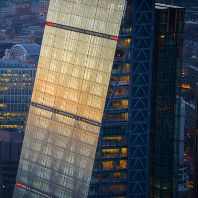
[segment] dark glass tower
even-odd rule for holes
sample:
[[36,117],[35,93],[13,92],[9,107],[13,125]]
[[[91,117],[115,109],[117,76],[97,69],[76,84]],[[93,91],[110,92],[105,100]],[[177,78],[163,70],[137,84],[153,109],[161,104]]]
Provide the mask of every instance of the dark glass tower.
[[[152,87],[153,91],[152,104],[152,123],[151,138],[143,133],[143,129],[146,129],[146,125],[142,121],[146,118],[144,110],[148,109],[149,99],[150,95],[145,90],[145,85],[149,85],[149,77],[151,73],[147,73],[145,65],[147,59],[150,55],[144,53],[140,54],[135,62],[144,61],[138,65],[134,64],[134,58],[133,54],[137,53],[137,46],[143,49],[147,48],[152,51],[151,45],[152,39],[148,29],[143,28],[140,32],[133,26],[137,23],[130,23],[130,21],[138,21],[139,25],[147,23],[152,27],[152,22],[151,13],[145,18],[146,13],[145,8],[140,6],[144,14],[140,20],[134,16],[139,16],[137,11],[139,2],[128,1],[126,12],[122,24],[120,32],[120,39],[117,46],[114,62],[106,105],[106,109],[100,134],[90,190],[89,197],[148,197],[148,194],[142,194],[143,185],[148,189],[144,182],[146,179],[143,175],[146,161],[145,155],[149,151],[142,148],[142,144],[149,143],[148,138],[152,149],[149,159],[152,173],[150,174],[151,190],[151,197],[159,197],[159,189],[164,189],[166,173],[161,174],[162,170],[170,173],[168,179],[170,191],[174,190],[177,191],[176,175],[178,170],[179,142],[176,145],[172,140],[179,136],[179,126],[177,126],[177,116],[180,109],[176,95],[178,96],[177,87],[179,71],[182,64],[183,26],[184,21],[183,16],[184,8],[156,4],[155,13],[155,31],[152,35],[155,37],[154,50],[154,64],[149,68],[153,67],[153,83]],[[158,128],[162,122],[167,127],[157,131],[155,123],[158,123]],[[139,115],[131,120],[130,119],[135,110]],[[137,42],[134,38],[142,38],[142,43]],[[138,80],[134,75],[134,71],[140,75]],[[167,113],[162,114],[163,108],[167,108]],[[136,89],[136,83],[140,84],[140,89]],[[135,158],[138,159],[133,165],[131,163]],[[159,159],[165,159],[166,162],[160,162]],[[161,197],[172,197],[165,194]],[[140,98],[134,103],[134,98]],[[162,134],[168,130],[167,135]],[[169,159],[173,160],[166,164]],[[160,104],[158,100],[162,99]],[[168,117],[170,117],[170,123],[169,123]],[[133,123],[137,123],[136,127]],[[158,181],[162,182],[158,185]],[[168,149],[167,151],[161,148]]]
[[179,76],[182,65],[183,53],[183,42],[184,20],[184,7],[168,6],[160,4],[156,4],[155,36],[154,51],[154,57],[152,79],[153,84],[152,93],[152,122],[151,139],[150,162],[150,196],[156,198],[174,198],[178,196],[178,179],[179,157],[179,133],[180,129],[179,122],[180,102],[179,95]]
[[123,18],[113,66],[106,104],[103,119],[102,127],[100,133],[91,184],[89,194],[89,198],[101,197],[123,197],[121,198],[129,197],[133,198],[137,197],[148,198],[148,169],[150,122],[150,103],[152,52],[153,23],[154,9],[154,1],[146,0],[141,1],[137,0],[128,0],[124,18]]

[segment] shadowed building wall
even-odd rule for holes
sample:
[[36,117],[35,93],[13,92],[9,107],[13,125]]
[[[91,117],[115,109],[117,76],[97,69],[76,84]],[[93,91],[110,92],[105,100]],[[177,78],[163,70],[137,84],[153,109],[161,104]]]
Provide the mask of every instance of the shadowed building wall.
[[23,139],[23,134],[14,132],[11,133],[7,131],[1,131],[0,129],[0,197],[5,198],[11,198],[13,193],[16,180],[17,171],[19,162]]
[[178,178],[179,164],[180,126],[179,122],[180,118],[180,107],[181,103],[179,85],[180,87],[179,77],[182,66],[183,54],[183,43],[184,21],[184,8],[170,5],[156,4],[155,36],[154,51],[154,57],[152,79],[153,84],[152,93],[152,122],[151,139],[150,162],[150,196],[154,198],[174,198],[178,197]]

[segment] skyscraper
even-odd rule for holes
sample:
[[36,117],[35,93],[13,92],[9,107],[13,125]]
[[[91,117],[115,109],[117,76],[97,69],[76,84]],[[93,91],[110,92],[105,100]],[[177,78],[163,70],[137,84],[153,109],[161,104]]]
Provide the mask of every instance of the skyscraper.
[[102,197],[148,197],[148,171],[150,124],[150,101],[152,57],[153,26],[154,8],[154,1],[136,1],[128,0],[127,3],[125,15],[122,22],[111,76],[106,104],[97,150],[89,194],[89,198]]
[[[172,131],[174,136],[179,134],[175,131],[173,119],[177,113],[176,99],[177,70],[181,64],[181,55],[179,49],[182,44],[182,31],[183,25],[182,16],[183,8],[161,5],[156,5],[156,22],[155,27],[159,28],[154,31],[153,25],[154,11],[154,1],[147,0],[137,1],[128,0],[125,9],[125,15],[121,22],[121,15],[124,3],[120,7],[112,6],[119,1],[98,1],[98,7],[92,6],[97,1],[81,1],[77,3],[59,0],[50,2],[50,4],[39,64],[26,133],[20,164],[14,197],[86,197],[90,179],[99,129],[101,128],[92,177],[92,183],[89,193],[89,197],[130,197],[135,198],[148,197],[149,179],[151,183],[151,192],[155,196],[167,197],[171,194],[165,190],[164,174],[160,175],[166,164],[161,163],[159,168],[157,162],[159,156],[164,159],[168,156],[171,160],[167,169],[170,182],[170,189],[175,192],[178,184],[175,178],[178,150],[173,150],[168,153],[158,153],[158,142],[150,137],[150,119],[154,123],[160,121],[161,111],[167,110],[171,120],[167,137],[170,147],[174,146],[168,136]],[[171,85],[167,93],[171,101],[171,106],[165,100],[152,106],[154,116],[151,117],[151,82],[152,66],[154,71],[153,77],[159,76],[163,74],[166,78],[162,85],[159,77],[153,79],[153,88],[155,92],[153,104],[157,97],[165,97],[166,86]],[[121,23],[121,29],[117,26],[116,31],[112,31],[112,24],[108,24],[104,30],[101,22],[90,18],[91,10],[97,14],[93,17],[107,17],[106,13],[108,9],[114,11],[112,17]],[[96,84],[103,83],[104,78],[99,81],[101,73],[108,69],[102,93]],[[156,136],[160,138],[166,130],[156,131],[152,125],[151,137]],[[156,38],[154,55],[156,59],[152,65],[153,36]],[[149,176],[149,160],[153,160],[152,169],[154,174]],[[101,125],[103,109],[108,85],[108,95]],[[166,61],[166,56],[170,51],[175,52],[177,48],[179,54],[173,53]],[[167,143],[165,139],[161,142],[162,147],[167,148]],[[79,13],[87,14],[86,23]],[[167,114],[163,114],[162,121],[166,124]],[[86,27],[92,22],[96,25],[91,29]],[[93,95],[102,94],[90,100],[89,93]],[[115,58],[114,53],[116,42],[113,40],[118,40]],[[154,153],[149,153],[150,143]],[[91,104],[90,112],[85,112]],[[104,52],[103,47],[107,48],[107,44],[109,48]],[[112,73],[109,85],[109,78],[110,72]],[[120,29],[119,39],[116,37]],[[114,57],[114,62],[112,71],[111,67]],[[93,67],[97,72],[90,71]],[[166,64],[168,70],[163,70]],[[167,76],[171,73],[170,80]],[[85,79],[90,82],[84,83]],[[174,19],[177,13],[177,20]],[[100,101],[104,102],[100,106]]]
[[[146,71],[145,63],[153,69],[153,78],[152,87],[153,91],[152,102],[152,123],[159,122],[161,114],[156,113],[156,108],[160,111],[158,102],[156,102],[156,97],[160,96],[160,90],[167,94],[167,98],[175,108],[170,113],[172,120],[177,119],[178,112],[175,111],[181,108],[177,105],[176,96],[172,91],[177,90],[177,86],[179,70],[182,65],[183,23],[183,8],[157,4],[155,8],[155,30],[153,34],[155,39],[154,48],[154,63],[151,65],[148,64],[145,54],[138,57],[139,61],[144,61],[138,66],[133,64],[134,58],[132,54],[136,53],[137,49],[133,46],[141,46],[143,51],[147,45],[147,50],[152,51],[151,43],[153,42],[149,33],[152,29],[152,5],[150,4],[150,12],[145,12],[145,7],[140,7],[141,3],[137,2],[128,1],[126,12],[122,24],[111,76],[106,104],[106,109],[104,116],[98,144],[91,184],[89,193],[89,197],[148,197],[148,194],[143,194],[144,189],[149,189],[146,181],[144,169],[148,171],[146,164],[145,155],[149,156],[151,168],[149,178],[151,188],[151,198],[158,194],[158,189],[153,187],[159,184],[153,184],[151,169],[154,176],[159,172],[158,169],[153,168],[156,161],[159,156],[163,159],[167,157],[164,153],[148,152],[150,148],[148,145],[147,150],[142,146],[147,143],[146,139],[148,138],[151,146],[156,151],[159,145],[165,148],[167,145],[165,140],[158,143],[155,138],[158,134],[158,130],[152,128],[150,139],[149,132],[143,133],[143,129],[147,129],[145,123],[143,123],[144,117],[149,121],[148,114],[144,114],[145,109],[149,110],[148,106],[151,95],[145,91],[145,85],[149,86],[149,77],[151,73],[147,67]],[[135,92],[130,91],[136,87],[135,81],[134,70],[141,76],[139,83],[140,89],[135,89]],[[179,127],[175,132],[174,123],[170,122],[170,133],[178,135]],[[179,142],[177,142],[177,151],[174,153],[168,153],[171,159],[175,153],[175,158],[179,158]],[[128,120],[131,112],[139,114],[138,120]],[[133,27],[136,21],[144,28],[140,31]],[[143,10],[143,16],[133,14],[137,11],[138,7]],[[142,38],[142,45],[135,45],[136,41],[134,38]],[[169,23],[170,27],[178,27],[178,29],[166,30],[165,26]],[[167,168],[167,171],[172,171],[174,167],[171,167],[171,161]],[[170,188],[176,185],[175,190],[177,191],[178,184],[171,183]],[[167,91],[166,87],[171,85],[171,94]],[[169,176],[170,181],[176,177],[171,173]],[[172,52],[172,57],[167,56],[168,49]],[[159,168],[164,169],[165,164],[161,163]],[[175,22],[174,13],[177,13],[178,18]],[[174,142],[169,141],[170,146],[175,146]],[[137,159],[133,165],[131,163],[134,158]],[[159,77],[159,75],[166,75],[166,78]],[[134,103],[133,98],[140,99]],[[159,41],[165,39],[165,44]],[[127,49],[132,50],[127,55]],[[153,59],[147,53],[147,58]],[[164,177],[157,176],[163,181]],[[166,101],[162,101],[163,105],[166,105]],[[135,122],[137,121],[138,125],[134,127]],[[160,84],[160,79],[165,81]],[[133,129],[136,136],[132,135]],[[145,26],[146,22],[151,26]],[[178,54],[173,53],[176,49]],[[174,33],[173,42],[171,39]],[[172,74],[169,80],[170,71]],[[157,95],[154,94],[157,88]],[[178,171],[179,167],[173,170]],[[129,23],[134,20],[133,24]],[[161,88],[156,87],[161,85]],[[148,15],[145,19],[146,13]],[[136,33],[135,37],[132,36]]]
[[92,169],[101,121],[103,113],[111,70],[120,27],[121,20],[125,6],[125,0],[110,1],[106,0],[76,1],[51,0],[50,2],[39,62],[28,120],[25,135],[18,173],[16,186],[14,197],[85,197],[87,196]]
[[180,121],[180,91],[179,89],[181,82],[179,82],[179,75],[182,68],[183,52],[183,43],[184,21],[184,8],[175,6],[160,4],[156,4],[156,18],[155,31],[154,54],[152,80],[153,84],[152,93],[152,122],[151,139],[150,162],[150,178],[151,190],[150,188],[151,197],[167,198],[171,197],[172,198],[178,197],[178,171],[179,167],[180,127],[179,119]]

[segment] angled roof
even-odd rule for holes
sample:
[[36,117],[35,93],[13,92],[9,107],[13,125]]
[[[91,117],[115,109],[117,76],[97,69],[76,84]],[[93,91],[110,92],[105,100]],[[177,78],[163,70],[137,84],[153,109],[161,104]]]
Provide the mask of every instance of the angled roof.
[[40,45],[36,44],[18,44],[14,45],[11,49],[11,50],[15,50],[14,49],[19,47],[19,48],[23,49],[25,54],[27,55],[25,56],[39,56],[40,50]]

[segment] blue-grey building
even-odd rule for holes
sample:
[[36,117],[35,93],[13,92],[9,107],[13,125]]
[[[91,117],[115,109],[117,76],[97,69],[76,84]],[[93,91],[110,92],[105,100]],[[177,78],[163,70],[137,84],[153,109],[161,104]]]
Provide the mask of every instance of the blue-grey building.
[[39,45],[33,44],[25,44],[21,45],[17,44],[12,47],[11,50],[7,50],[3,59],[0,60],[0,84],[1,82],[0,89],[0,130],[10,131],[14,132],[23,130],[25,125],[26,120],[29,109],[34,82],[38,57],[40,49]]
[[104,0],[78,1],[50,0],[48,14],[43,39],[35,83],[27,123],[21,157],[18,171],[16,187],[14,193],[14,198],[25,197],[60,197],[65,198],[74,197],[83,198],[87,197],[99,132],[103,114],[112,65],[119,33],[121,21],[125,7],[125,0],[114,1]]
[[148,166],[149,156],[150,124],[151,106],[150,108],[151,94],[152,54],[154,33],[153,35],[154,25],[154,1],[147,0],[139,1],[128,0],[120,31],[119,40],[117,45],[111,77],[109,85],[108,94],[106,102],[106,106],[103,117],[103,121],[100,133],[94,167],[92,174],[92,179],[89,193],[89,197],[129,197],[133,198],[138,197],[148,197],[148,175],[149,171]]
[[184,17],[185,9],[182,7],[160,4],[156,4],[155,34],[152,79],[152,122],[150,144],[150,193],[151,197],[160,198],[174,198],[178,197],[179,176],[180,160],[180,151],[182,135],[183,131],[181,121],[183,114],[181,110],[180,89],[181,85],[180,78],[180,74],[182,70],[183,52],[184,26]]
[[[179,105],[176,99],[179,95],[177,87],[179,71],[182,65],[182,56],[184,12],[184,8],[169,5],[159,4],[154,5],[149,1],[128,1],[120,32],[120,38],[117,47],[111,77],[101,131],[100,134],[92,177],[92,182],[90,188],[89,197],[148,197],[150,192],[150,197],[174,197],[178,190],[178,180],[179,176],[175,174],[179,169],[179,142],[172,142],[171,137],[175,135],[179,138],[179,127],[176,126],[174,120],[178,119],[178,113]],[[169,115],[171,121],[168,125],[169,131],[167,136],[163,137],[164,128],[160,129],[161,123],[166,125],[166,120]],[[169,107],[167,101],[171,103],[172,107]],[[155,12],[155,22],[152,18]],[[160,100],[164,96],[167,100]],[[152,100],[152,104],[150,109],[150,100]],[[169,149],[170,147],[175,149],[174,151]],[[162,149],[167,147],[167,151]],[[151,27],[155,24],[155,28]],[[167,111],[165,108],[167,104]]]

